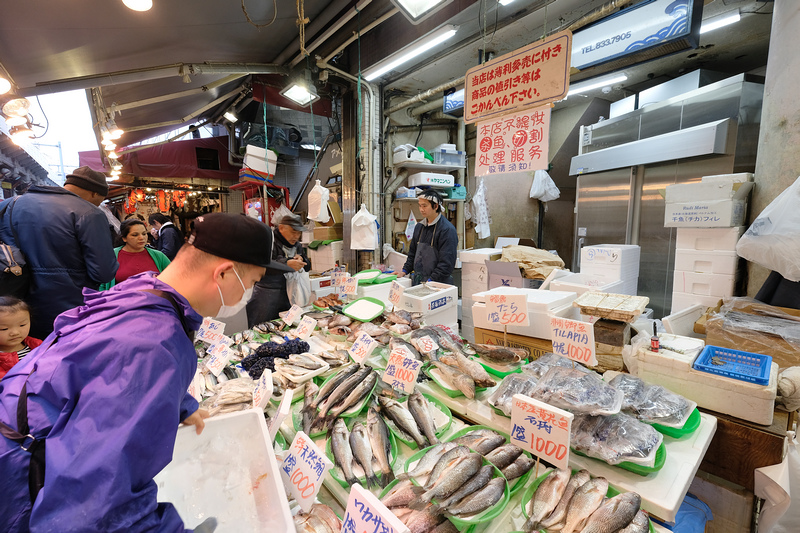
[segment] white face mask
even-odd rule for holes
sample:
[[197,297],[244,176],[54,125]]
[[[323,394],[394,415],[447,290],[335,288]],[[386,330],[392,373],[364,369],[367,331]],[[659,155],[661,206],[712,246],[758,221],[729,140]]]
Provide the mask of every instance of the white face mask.
[[244,294],[239,302],[232,306],[225,305],[221,290],[218,284],[217,285],[218,290],[222,304],[215,318],[224,318],[233,316],[243,309],[252,296],[253,292],[253,287],[246,289],[239,275],[234,268],[234,272],[241,285],[244,290]]

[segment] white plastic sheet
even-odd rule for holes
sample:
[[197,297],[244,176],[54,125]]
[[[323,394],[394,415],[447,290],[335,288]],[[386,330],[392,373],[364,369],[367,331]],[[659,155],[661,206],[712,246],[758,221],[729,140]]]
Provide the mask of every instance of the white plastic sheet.
[[800,493],[800,454],[796,437],[793,432],[789,432],[788,452],[782,463],[755,469],[755,495],[766,500],[761,511],[758,528],[758,533],[795,533],[800,530],[800,505],[791,505],[793,497],[797,498]]
[[411,212],[406,226],[405,233],[406,238],[410,241],[413,237],[414,229],[417,223],[416,217],[413,212]]
[[558,199],[561,193],[546,170],[535,170],[534,177],[530,192],[530,197],[541,201],[546,202]]
[[377,217],[371,214],[367,209],[365,204],[361,204],[361,208],[353,217],[351,223],[351,241],[350,248],[353,250],[374,250],[378,247]]
[[486,187],[483,179],[481,179],[477,190],[472,199],[472,217],[477,235],[479,239],[488,238],[491,234],[490,228],[491,220],[486,195]]
[[285,204],[281,204],[274,212],[270,220],[270,226],[277,227],[281,219],[285,216],[291,216],[292,214],[291,210],[288,209]]
[[308,219],[323,223],[327,223],[330,217],[328,209],[328,202],[330,193],[329,190],[321,185],[320,180],[316,180],[316,184],[309,193],[308,198]]
[[303,270],[292,272],[284,274],[287,280],[287,294],[291,304],[303,307],[309,304],[312,292],[309,273]]

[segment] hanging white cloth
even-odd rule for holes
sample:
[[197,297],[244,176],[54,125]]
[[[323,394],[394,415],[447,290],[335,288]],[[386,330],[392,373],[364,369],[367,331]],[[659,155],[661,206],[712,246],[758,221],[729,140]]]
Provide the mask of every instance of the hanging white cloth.
[[491,233],[490,229],[491,219],[488,205],[486,197],[486,187],[483,179],[481,179],[477,190],[472,199],[472,219],[475,224],[475,228],[478,238],[482,239],[490,237]]
[[413,237],[414,229],[417,224],[417,221],[413,212],[410,212],[409,218],[406,226],[405,233],[406,238],[410,241]]
[[530,191],[530,198],[538,199],[543,202],[547,202],[558,199],[561,193],[546,170],[535,170],[533,182]]
[[351,238],[350,249],[355,250],[375,250],[378,245],[378,230],[376,222],[377,218],[368,211],[365,204],[361,204],[361,208],[353,217],[351,223]]
[[330,193],[329,190],[321,185],[320,180],[316,180],[316,184],[309,193],[308,198],[308,219],[323,223],[327,223],[330,217],[328,207],[328,202]]

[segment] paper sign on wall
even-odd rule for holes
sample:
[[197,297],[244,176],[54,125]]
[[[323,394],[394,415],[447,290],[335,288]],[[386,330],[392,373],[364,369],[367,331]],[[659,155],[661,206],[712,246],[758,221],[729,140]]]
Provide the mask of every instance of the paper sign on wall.
[[358,483],[351,487],[344,519],[342,523],[342,533],[408,533],[409,529],[403,523],[370,492],[362,488]]
[[383,374],[382,380],[394,388],[407,394],[411,394],[414,390],[415,385],[422,363],[415,358],[406,356],[408,352],[405,346],[392,350],[388,360],[386,369]]
[[308,339],[313,332],[316,326],[317,321],[311,317],[305,316],[301,321],[297,329],[296,333],[298,337],[304,340]]
[[486,304],[487,319],[490,324],[528,326],[530,322],[527,307],[527,296],[523,294],[490,294]]
[[293,325],[302,314],[302,308],[296,305],[292,305],[292,306],[287,313],[285,317],[284,322],[288,325]]
[[224,335],[225,324],[206,316],[196,334],[196,338],[211,345],[217,344],[223,342],[230,345],[233,341]]
[[571,425],[574,415],[568,412],[521,394],[514,394],[513,399],[511,417],[511,431],[510,436],[511,442],[543,460],[559,468],[568,468],[571,430]]
[[392,281],[388,298],[389,301],[396,307],[398,306],[404,291],[404,287],[396,281]]
[[591,323],[550,316],[550,322],[552,337],[553,352],[588,366],[596,366],[597,364],[593,325]]
[[358,336],[352,346],[347,350],[353,360],[357,363],[361,364],[365,359],[369,357],[376,347],[378,343],[370,336],[362,331]]
[[273,393],[273,388],[272,373],[270,369],[265,369],[262,374],[257,383],[253,393],[253,407],[262,410],[266,407]]
[[532,171],[546,169],[549,163],[550,106],[531,109],[513,114],[501,116],[485,122],[480,122],[477,126],[478,139],[476,152],[475,175],[480,176]]
[[281,477],[286,488],[304,511],[309,512],[322,485],[322,481],[325,475],[334,465],[330,462],[325,455],[304,432],[298,431],[291,446],[287,451],[280,468]]

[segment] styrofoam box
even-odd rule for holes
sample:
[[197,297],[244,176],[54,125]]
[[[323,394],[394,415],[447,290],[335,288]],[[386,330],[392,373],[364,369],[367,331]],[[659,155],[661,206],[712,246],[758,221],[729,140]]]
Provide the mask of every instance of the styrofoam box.
[[[387,303],[392,284],[391,281],[387,283],[368,285],[358,285],[357,290],[357,297],[371,297],[376,298]],[[411,287],[411,279],[408,277],[403,277],[396,280],[402,287],[407,288]]]
[[623,286],[623,281],[619,280],[615,281],[611,281],[595,276],[582,273],[574,273],[551,281],[550,287],[551,291],[569,291],[574,292],[580,295],[590,291],[597,291],[618,294],[622,294]]
[[675,313],[698,304],[707,307],[716,307],[722,298],[721,296],[717,296],[701,295],[677,292],[673,292],[672,296],[671,313]]
[[408,257],[407,255],[397,252],[393,250],[387,256],[384,262],[387,265],[391,266],[396,272],[400,272]]
[[739,259],[736,251],[705,251],[678,249],[676,251],[674,268],[681,271],[736,275]]
[[408,181],[410,187],[419,186],[452,187],[455,183],[455,179],[452,175],[433,172],[419,172],[409,176]]
[[410,288],[405,290],[400,300],[399,307],[408,311],[421,313],[426,316],[442,309],[452,307],[455,317],[452,322],[457,321],[457,310],[458,290],[456,286],[435,282],[429,282],[424,285],[440,289],[437,292],[423,296],[418,296],[413,293],[422,291],[422,285]]
[[665,199],[667,204],[693,202],[702,202],[724,200],[744,200],[753,188],[753,182],[738,182],[731,179],[724,179],[723,175],[710,179],[697,182],[668,185],[665,190]]
[[681,271],[675,270],[673,278],[673,291],[675,292],[706,296],[727,297],[733,296],[735,281],[735,275],[701,273]]
[[323,277],[311,278],[310,280],[311,286],[311,290],[315,292],[321,289],[331,287],[331,276],[325,276]]
[[474,343],[475,341],[474,326],[470,326],[466,325],[462,322],[461,326],[460,331],[461,336],[468,341]]
[[[511,325],[507,326],[507,332],[509,333],[542,339],[551,340],[551,332],[550,317],[553,316],[572,319],[577,318],[577,309],[570,304],[554,308],[544,312],[529,312],[529,326],[521,326]],[[486,311],[486,304],[482,302],[476,302],[473,306],[473,317],[474,327],[497,331],[504,331],[504,326],[499,324],[489,323]]]
[[258,531],[294,531],[294,525],[272,445],[262,410],[251,409],[206,419],[203,434],[197,435],[194,426],[183,426],[178,429],[172,460],[154,479],[158,488],[157,501],[173,503],[188,529],[193,528],[210,516],[218,520],[217,532]]
[[581,247],[581,265],[619,265],[620,267],[627,264],[634,264],[638,266],[640,259],[640,246],[636,245],[610,244],[601,244]]
[[545,313],[553,309],[561,307],[572,303],[578,295],[574,292],[566,291],[543,291],[536,289],[526,289],[506,287],[498,287],[487,291],[473,295],[475,303],[485,303],[488,297],[492,295],[516,295],[523,294],[527,296],[528,309],[530,312]]
[[598,264],[580,265],[580,273],[585,274],[592,278],[603,279],[609,281],[630,280],[639,278],[639,264],[629,264],[620,266],[618,265],[606,265]]
[[480,263],[482,266],[486,260],[498,260],[502,254],[502,248],[483,248],[479,249],[459,250],[458,255],[462,263]]
[[696,370],[692,366],[695,356],[688,357],[669,351],[652,352],[647,349],[641,349],[634,355],[637,359],[637,376],[650,383],[662,386],[695,402],[703,408],[737,417],[757,424],[768,425],[772,424],[777,388],[778,364],[772,363],[769,385],[764,386]]
[[[425,314],[422,319],[426,325],[444,325],[457,324],[458,320],[457,313],[457,306],[453,306],[442,309],[438,309],[431,313]],[[457,325],[455,329],[457,330]]]
[[742,226],[727,228],[678,228],[676,234],[676,249],[687,249],[713,251],[731,251],[735,250],[738,240],[746,229]]
[[743,225],[746,205],[746,200],[716,200],[712,201],[701,201],[677,203],[666,203],[665,210],[664,227],[717,228],[739,226]]
[[251,145],[247,145],[243,163],[245,166],[262,173],[270,175],[274,175],[276,170],[277,160],[277,155],[271,150]]

